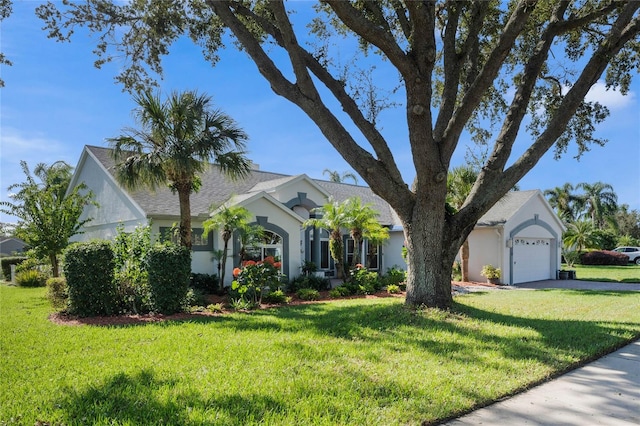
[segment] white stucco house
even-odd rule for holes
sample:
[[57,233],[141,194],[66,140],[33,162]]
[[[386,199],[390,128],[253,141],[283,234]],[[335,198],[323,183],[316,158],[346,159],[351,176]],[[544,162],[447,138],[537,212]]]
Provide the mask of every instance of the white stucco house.
[[[401,252],[404,236],[398,219],[387,203],[366,187],[311,179],[305,175],[292,176],[255,170],[244,180],[233,181],[223,176],[214,164],[201,176],[202,182],[200,191],[191,195],[193,239],[192,272],[213,274],[217,271],[212,251],[223,248],[223,242],[218,233],[202,236],[202,224],[210,215],[210,206],[226,203],[244,207],[252,213],[251,222],[261,225],[267,232],[268,236],[256,256],[262,258],[273,254],[281,259],[283,273],[291,279],[301,274],[301,265],[305,260],[312,261],[328,276],[334,275],[334,265],[329,253],[328,234],[325,230],[302,227],[303,222],[314,214],[313,210],[325,204],[330,197],[340,202],[352,196],[359,196],[363,203],[371,203],[379,213],[379,222],[390,229],[390,238],[383,246],[371,247],[364,241],[361,262],[371,269],[383,272],[394,266],[406,268]],[[115,164],[110,149],[85,145],[70,185],[83,182],[93,191],[99,207],[87,206],[80,219],[93,218],[82,228],[83,233],[73,237],[77,241],[96,239],[114,239],[119,223],[124,226],[125,231],[132,231],[137,226],[151,223],[153,235],[165,235],[179,220],[179,205],[177,196],[167,188],[160,188],[155,191],[146,190],[128,191],[118,184],[113,174]],[[231,281],[233,267],[238,265],[239,240],[234,237],[229,255],[235,256],[227,262],[226,278]],[[353,254],[353,242],[345,235],[345,252],[349,260]]]
[[469,237],[469,278],[473,281],[486,281],[480,274],[483,265],[491,264],[502,269],[501,283],[510,285],[527,282],[554,279],[561,264],[562,233],[566,229],[539,190],[509,192],[480,219]]
[[[390,238],[383,246],[371,247],[364,241],[361,263],[383,273],[393,266],[407,269],[402,254],[404,238],[401,222],[388,204],[367,187],[312,179],[305,175],[291,176],[254,169],[244,180],[233,181],[223,176],[214,164],[202,176],[201,190],[191,195],[193,237],[192,272],[212,274],[217,271],[212,252],[224,246],[218,232],[202,236],[202,224],[210,215],[210,206],[224,203],[242,206],[252,213],[251,222],[261,225],[269,236],[253,255],[259,259],[273,254],[281,259],[283,273],[290,278],[300,275],[303,261],[312,261],[328,276],[334,276],[334,265],[329,253],[328,234],[325,230],[302,227],[303,222],[314,215],[314,209],[325,204],[330,197],[340,202],[356,195],[365,203],[371,203],[379,213],[378,221],[389,229]],[[510,193],[484,216],[470,236],[470,275],[473,280],[485,281],[479,274],[482,265],[491,263],[503,270],[503,282],[507,284],[553,278],[560,261],[559,243],[563,228],[539,190]],[[93,218],[74,240],[113,239],[121,223],[127,232],[151,222],[153,235],[166,234],[179,220],[178,197],[167,188],[160,188],[153,192],[148,190],[129,191],[120,186],[113,175],[114,165],[110,149],[85,145],[74,173],[72,186],[83,181],[93,193],[99,206],[87,206],[80,219]],[[226,276],[230,283],[233,267],[238,265],[239,241],[235,236],[229,255],[234,257],[227,262]],[[345,260],[350,261],[353,255],[353,243],[345,234]],[[535,246],[540,250],[529,250]]]

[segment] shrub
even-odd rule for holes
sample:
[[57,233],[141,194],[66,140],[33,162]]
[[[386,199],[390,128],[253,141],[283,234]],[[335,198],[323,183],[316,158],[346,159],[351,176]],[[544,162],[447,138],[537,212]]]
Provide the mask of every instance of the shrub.
[[400,287],[397,285],[395,285],[391,284],[393,285],[388,285],[386,291],[387,289],[387,293],[392,294],[397,294],[401,292]]
[[330,284],[329,280],[327,278],[310,275],[308,276],[302,275],[293,279],[287,286],[287,291],[294,293],[303,288],[310,288],[315,289],[319,291],[324,291],[328,289]]
[[333,289],[329,292],[330,297],[336,298],[348,296],[352,294],[353,294],[349,288],[344,284],[341,285]]
[[207,294],[213,294],[217,293],[219,289],[218,278],[216,274],[196,273],[192,273],[190,279],[190,286],[195,289],[201,290]]
[[232,298],[230,304],[231,308],[238,311],[242,311],[251,310],[257,308],[259,305],[249,300],[240,297],[236,298]]
[[350,271],[350,276],[348,282],[344,284],[349,288],[352,294],[372,294],[381,289],[382,285],[381,281],[378,276],[377,272],[368,271],[365,267],[359,266]]
[[111,244],[106,241],[92,241],[94,242],[78,243],[72,244],[66,251],[64,267],[64,272],[67,282],[69,301],[69,313],[79,316],[108,315],[117,313],[118,309],[117,302],[117,293],[114,278],[115,261]]
[[47,275],[39,271],[34,269],[30,269],[17,273],[15,278],[17,286],[26,287],[43,287],[46,285]]
[[189,288],[183,303],[184,305],[182,309],[186,311],[189,310],[193,311],[192,307],[201,307],[205,305],[207,301],[202,290],[199,289]]
[[207,306],[207,308],[210,312],[215,313],[221,313],[224,311],[223,306],[221,303],[217,303],[215,304],[211,304]]
[[0,263],[3,276],[5,280],[10,281],[11,279],[11,265],[19,265],[23,262],[27,260],[27,257],[23,256],[10,256],[6,257],[0,258]]
[[159,245],[152,246],[145,259],[145,269],[147,270],[153,310],[163,314],[172,314],[181,311],[184,307],[189,287],[189,282],[191,271],[191,253],[188,248],[171,244]]
[[581,259],[581,263],[584,265],[612,265],[625,266],[628,264],[629,258],[628,256],[622,253],[611,251],[593,251],[582,254]]
[[396,266],[387,269],[386,274],[382,278],[382,286],[396,285],[400,285],[402,283],[406,282],[406,271],[403,270]]
[[275,261],[273,257],[268,257],[263,261],[258,262],[250,261],[246,261],[242,268],[234,268],[234,275],[235,279],[232,283],[232,295],[249,301],[254,305],[258,305],[261,303],[264,290],[267,289],[274,291],[281,288],[286,278],[279,270],[280,264]]
[[53,277],[46,280],[47,293],[47,297],[50,302],[55,309],[62,310],[66,310],[68,303],[68,290],[65,278],[59,277]]
[[147,272],[145,268],[144,260],[151,247],[150,226],[138,226],[132,233],[126,233],[122,224],[117,227],[117,233],[113,245],[115,268],[114,274],[118,300],[121,310],[125,312],[144,313],[151,311],[150,291]]
[[279,290],[272,291],[267,294],[264,298],[264,300],[268,303],[279,304],[283,304],[287,303],[292,299],[286,295],[282,290],[278,289]]
[[298,290],[297,295],[300,299],[305,300],[318,300],[319,298],[319,293],[317,290],[308,288],[305,288]]

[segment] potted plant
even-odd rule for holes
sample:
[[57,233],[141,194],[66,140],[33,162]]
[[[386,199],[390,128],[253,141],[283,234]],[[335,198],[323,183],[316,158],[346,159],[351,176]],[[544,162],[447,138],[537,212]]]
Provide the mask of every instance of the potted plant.
[[501,275],[501,269],[497,268],[490,264],[488,264],[483,266],[481,271],[481,275],[487,278],[487,282],[493,284],[499,284]]

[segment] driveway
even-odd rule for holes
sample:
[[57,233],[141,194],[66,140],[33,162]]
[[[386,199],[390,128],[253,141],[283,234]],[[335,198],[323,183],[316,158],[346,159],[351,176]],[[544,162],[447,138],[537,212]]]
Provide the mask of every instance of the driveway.
[[586,281],[576,280],[546,280],[537,282],[523,283],[512,286],[515,288],[528,289],[568,289],[589,290],[612,291],[640,291],[640,283],[629,283],[607,282]]

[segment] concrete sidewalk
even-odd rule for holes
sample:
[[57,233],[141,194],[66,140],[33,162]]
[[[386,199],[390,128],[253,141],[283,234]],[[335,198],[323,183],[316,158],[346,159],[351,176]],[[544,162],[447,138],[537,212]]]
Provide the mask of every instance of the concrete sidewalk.
[[568,425],[583,426],[598,425],[623,426],[640,425],[640,341],[637,341],[598,360],[508,399],[477,410],[467,415],[443,424],[449,426],[486,425],[537,425],[551,426]]

